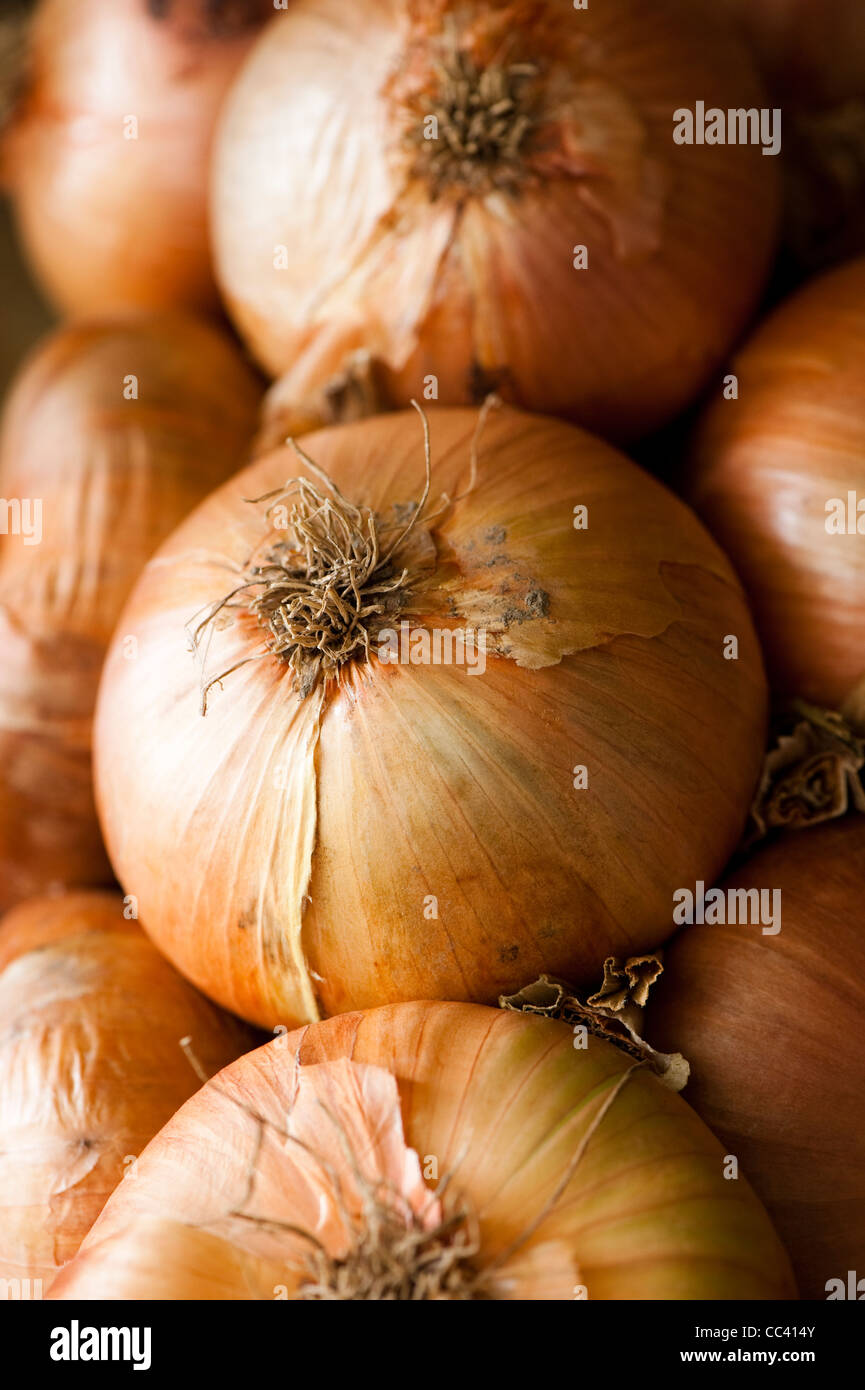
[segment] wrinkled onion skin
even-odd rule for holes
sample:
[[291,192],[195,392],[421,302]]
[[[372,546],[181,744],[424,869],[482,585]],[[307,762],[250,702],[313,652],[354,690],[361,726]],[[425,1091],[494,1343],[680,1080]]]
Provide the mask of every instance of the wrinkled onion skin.
[[[66,314],[89,314],[134,308],[217,308],[207,225],[207,179],[213,127],[223,95],[252,41],[261,18],[272,10],[260,0],[241,0],[249,22],[214,28],[203,0],[174,0],[158,18],[142,0],[41,0],[31,29],[28,79],[4,147],[4,173],[31,266],[52,302]],[[130,116],[139,121],[136,139],[128,136]]]
[[[105,649],[134,579],[159,543],[208,491],[238,467],[255,426],[259,384],[229,340],[216,330],[183,315],[133,315],[63,328],[40,345],[21,370],[8,399],[0,439],[0,497],[42,502],[42,540],[36,545],[13,533],[0,537],[0,909],[57,885],[92,885],[111,882],[93,802],[90,755],[92,713]],[[138,380],[138,399],[123,398],[132,376]]]
[[865,671],[865,539],[861,534],[828,534],[826,503],[854,492],[861,501],[865,494],[865,261],[860,259],[812,282],[782,306],[760,327],[731,365],[739,380],[739,400],[713,402],[698,432],[686,494],[733,561],[748,592],[765,650],[770,679],[779,692],[837,707]]
[[[590,101],[569,122],[582,172],[569,178],[539,158],[538,178],[516,195],[467,198],[456,212],[447,197],[431,202],[426,185],[396,165],[390,144],[400,126],[386,86],[406,64],[407,38],[431,32],[456,5],[397,0],[366,0],[347,9],[339,0],[298,0],[262,34],[232,87],[222,113],[214,151],[213,224],[217,277],[232,316],[258,359],[275,378],[289,417],[342,370],[348,353],[365,348],[379,361],[392,405],[406,406],[435,374],[441,404],[475,404],[491,386],[522,407],[571,418],[609,439],[631,439],[671,418],[698,394],[753,310],[769,266],[777,221],[776,163],[752,146],[685,146],[673,142],[673,112],[700,99],[723,108],[766,104],[745,47],[695,21],[677,0],[609,0],[568,17],[560,3],[514,4],[515,55],[526,62],[539,56],[556,80],[598,82],[618,113],[598,116]],[[608,196],[607,160],[652,211],[644,216],[630,208],[629,231],[640,238],[639,249],[618,249],[610,217],[587,201]],[[589,269],[574,269],[574,249],[589,247]],[[635,129],[645,131],[645,144],[618,146]],[[660,198],[664,210],[656,232],[653,213]],[[461,19],[479,10],[459,5]]]
[[[256,1151],[255,1212],[277,1221],[298,1222],[309,1193],[283,1142],[254,1149],[257,1113],[284,1132],[298,1067],[344,1058],[384,1068],[397,1078],[406,1142],[421,1156],[435,1155],[439,1178],[453,1171],[453,1191],[479,1220],[481,1269],[496,1259],[527,1231],[564,1181],[564,1192],[522,1247],[526,1255],[552,1241],[569,1251],[590,1299],[728,1299],[796,1297],[786,1256],[747,1184],[724,1181],[722,1149],[688,1106],[644,1071],[634,1072],[622,1087],[569,1176],[581,1139],[631,1061],[609,1045],[591,1037],[587,1050],[575,1051],[571,1030],[562,1024],[459,1003],[409,1003],[341,1017],[278,1039],[226,1069],[175,1116],[143,1154],[136,1184],[125,1184],[109,1203],[76,1262],[65,1271],[52,1296],[65,1299],[116,1297],[118,1282],[125,1298],[272,1298],[278,1262],[279,1238],[224,1214],[242,1207],[249,1188],[250,1155]],[[190,1229],[185,1243],[175,1224],[182,1219]],[[161,1236],[154,1222],[172,1223]]]
[[[185,625],[226,593],[227,563],[243,565],[268,532],[260,509],[248,504],[304,469],[288,448],[264,457],[212,495],[167,542],[142,575],[117,631],[138,635],[140,657],[133,673],[115,642],[106,663],[97,712],[96,775],[101,818],[114,868],[159,947],[205,992],[243,1016],[270,1027],[316,1017],[301,997],[290,953],[296,923],[320,1008],[328,1013],[416,998],[497,999],[545,971],[594,982],[604,956],[649,948],[670,929],[675,887],[719,873],[739,838],[761,762],[766,716],[765,676],[749,616],[731,568],[686,507],[612,448],[568,425],[506,409],[492,414],[484,427],[478,486],[435,523],[438,576],[421,594],[419,624],[477,626],[531,586],[548,595],[549,615],[513,623],[506,631],[515,657],[489,655],[483,676],[445,665],[352,664],[340,684],[300,701],[287,668],[270,657],[250,661],[210,692],[206,717],[200,715],[201,669],[187,651]],[[387,516],[421,492],[423,461],[420,422],[409,411],[307,436],[303,446],[347,496]],[[433,499],[465,493],[476,411],[432,411]],[[212,677],[261,649],[262,629],[249,617],[214,635],[206,672]],[[589,530],[574,531],[575,503],[589,506]],[[589,767],[589,790],[573,789],[574,765]],[[728,634],[738,635],[739,660],[722,657]]]
[[193,1050],[209,1074],[258,1041],[250,1030],[212,1005],[182,979],[158,953],[134,921],[125,921],[123,900],[115,894],[91,892],[27,901],[0,920],[0,1195],[0,1278],[40,1279],[46,1292],[60,1266],[71,1259],[105,1202],[149,1140],[201,1083],[179,1045],[180,1038],[191,1034]]
[[654,1046],[680,1048],[691,1062],[691,1077],[685,1095],[732,1155],[767,1206],[791,1256],[803,1298],[825,1299],[826,1282],[860,1266],[865,1233],[865,1072],[861,1042],[865,1019],[865,950],[862,933],[862,885],[865,878],[865,820],[856,818],[790,835],[760,853],[721,886],[781,889],[782,925],[778,935],[762,935],[760,926],[693,926],[684,928],[665,953],[665,972],[650,1002],[645,1027]]

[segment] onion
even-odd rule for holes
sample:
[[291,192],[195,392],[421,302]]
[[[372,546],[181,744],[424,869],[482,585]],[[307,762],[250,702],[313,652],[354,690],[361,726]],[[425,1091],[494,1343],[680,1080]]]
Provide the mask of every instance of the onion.
[[[90,764],[90,725],[104,651],[134,579],[159,542],[201,497],[236,468],[254,428],[258,391],[254,378],[227,339],[213,329],[176,315],[135,317],[69,327],[45,341],[23,369],[10,394],[0,439],[0,497],[2,501],[0,548],[0,908],[55,884],[86,885],[110,880],[93,803]],[[135,669],[135,644],[125,644],[126,658]]]
[[786,1256],[747,1184],[724,1182],[720,1147],[687,1105],[614,1047],[590,1037],[586,1050],[575,1050],[573,1033],[564,1024],[462,1004],[415,1003],[346,1016],[277,1039],[233,1064],[201,1090],[147,1147],[135,1183],[122,1184],[53,1294],[63,1299],[556,1299],[730,1299],[795,1297]]
[[738,569],[751,599],[772,679],[781,693],[805,696],[816,703],[837,707],[865,669],[865,547],[861,534],[837,534],[827,529],[842,506],[847,528],[848,494],[853,492],[853,526],[865,527],[865,258],[818,279],[782,306],[756,333],[731,366],[738,378],[739,400],[718,400],[710,407],[698,437],[687,493]]
[[713,0],[707,5],[713,13],[726,12],[746,33],[774,90],[795,105],[830,105],[865,93],[865,28],[862,24],[861,0]]
[[[247,1018],[270,1027],[412,998],[495,1000],[547,972],[594,982],[605,955],[629,956],[656,943],[681,876],[709,878],[722,867],[739,837],[760,765],[765,729],[765,681],[749,615],[727,562],[682,503],[614,450],[571,426],[505,409],[490,414],[442,409],[430,416],[434,461],[429,496],[418,511],[424,472],[421,421],[408,411],[306,435],[303,457],[287,447],[263,457],[203,503],[146,568],[117,630],[137,637],[140,658],[130,665],[116,640],[102,678],[95,740],[98,799],[112,863],[158,946],[205,992]],[[387,661],[405,635],[421,665]],[[723,657],[728,636],[739,639],[739,660]]]
[[[611,438],[635,437],[672,416],[694,397],[752,311],[769,262],[776,221],[775,163],[754,146],[676,145],[673,113],[699,99],[726,109],[765,104],[743,46],[691,16],[680,0],[610,0],[581,12],[554,0],[362,0],[348,8],[339,0],[297,0],[263,31],[227,97],[214,149],[213,228],[218,281],[241,332],[270,374],[285,377],[271,403],[294,419],[333,377],[340,378],[357,349],[372,354],[391,405],[422,396],[452,405],[476,403],[492,388],[526,408],[571,417]],[[469,109],[480,128],[481,153],[471,151],[466,133]],[[587,269],[574,266],[586,247]]]
[[809,269],[865,251],[865,35],[861,0],[720,0],[702,0],[714,17],[720,9],[730,15],[751,43],[775,101],[784,103],[784,142],[787,183],[786,238],[795,257]]
[[14,202],[23,242],[34,270],[52,301],[64,311],[88,314],[127,308],[216,307],[206,210],[209,151],[216,114],[227,87],[270,5],[256,0],[41,0],[29,34],[29,54],[20,92],[4,142],[4,174]]
[[693,1065],[687,1095],[763,1198],[792,1256],[803,1297],[826,1298],[828,1281],[860,1267],[865,1235],[865,1069],[861,1041],[865,1018],[865,947],[862,935],[862,885],[865,874],[865,821],[853,818],[788,836],[761,851],[721,887],[779,889],[781,896],[781,930],[775,935],[741,924],[685,927],[665,954],[665,973],[648,1005],[647,1025],[652,1042],[669,1042],[684,1051]]
[[[94,892],[31,900],[10,912],[0,923],[0,1203],[0,1279],[38,1280],[46,1291],[60,1266],[71,1258],[121,1178],[135,1179],[134,1161],[146,1143],[200,1084],[179,1040],[189,1035],[196,1057],[210,1068],[222,1066],[256,1042],[252,1032],[201,997],[165,962],[133,921],[124,920],[124,903],[114,894]],[[29,1285],[29,1296],[40,1297],[39,1285]]]

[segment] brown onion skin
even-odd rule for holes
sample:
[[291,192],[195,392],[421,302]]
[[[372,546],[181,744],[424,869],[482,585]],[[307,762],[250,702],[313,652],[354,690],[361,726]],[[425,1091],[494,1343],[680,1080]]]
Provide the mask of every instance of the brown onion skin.
[[4,1136],[0,1158],[0,1278],[40,1279],[45,1293],[60,1267],[73,1256],[105,1202],[149,1140],[201,1083],[178,1040],[190,1035],[193,1051],[208,1075],[257,1043],[257,1036],[237,1020],[219,1010],[185,982],[157,952],[135,922],[124,919],[124,901],[114,893],[88,892],[31,900],[15,908],[0,921],[0,1130]]
[[730,365],[739,380],[739,400],[714,399],[699,429],[684,492],[733,561],[745,585],[764,646],[771,682],[780,694],[799,696],[836,708],[865,670],[865,541],[861,535],[828,534],[826,504],[853,491],[865,499],[865,258],[818,278],[781,306],[756,332]]
[[783,226],[785,247],[784,274],[791,284],[823,267],[842,262],[865,252],[865,31],[860,0],[720,0],[700,0],[708,19],[724,13],[751,45],[768,86],[771,102],[783,107],[783,156],[786,202]]
[[792,103],[812,107],[839,103],[849,98],[865,94],[865,32],[859,0],[700,0],[709,13],[725,12],[743,29],[756,51],[773,91]]
[[[684,505],[613,449],[572,426],[508,409],[492,412],[483,429],[478,486],[433,525],[438,569],[420,596],[416,625],[487,627],[516,600],[518,616],[504,623],[512,655],[488,655],[485,674],[472,676],[457,666],[351,663],[325,691],[300,700],[289,668],[272,657],[249,661],[210,691],[206,717],[201,716],[201,669],[187,650],[187,624],[239,581],[231,578],[268,535],[262,509],[248,504],[305,469],[288,448],[263,457],[212,495],[166,543],[141,576],[117,629],[140,639],[134,674],[114,642],[100,688],[95,741],[99,811],[115,872],[139,902],[142,923],[175,965],[212,997],[263,1027],[415,997],[494,1001],[545,971],[594,982],[604,956],[650,948],[669,927],[675,887],[719,872],[739,839],[763,755],[766,683],[748,612],[728,563]],[[348,497],[386,515],[421,492],[423,461],[420,421],[408,411],[307,435],[303,446]],[[477,411],[432,411],[432,499],[465,493]],[[213,677],[262,648],[263,630],[249,614],[214,635],[206,672]],[[306,957],[317,1005],[301,989],[292,955],[296,943]],[[546,598],[533,617],[518,608],[529,581]],[[572,510],[581,500],[592,518],[581,545]],[[574,791],[574,764],[589,767],[589,790]],[[726,635],[739,635],[739,660],[722,657]]]
[[[32,23],[24,85],[3,143],[3,172],[32,268],[53,304],[65,313],[86,315],[132,308],[217,308],[207,224],[207,181],[212,131],[223,95],[271,6],[262,0],[235,0],[215,6],[200,0],[41,0]],[[138,139],[124,138],[124,123],[130,115],[138,118]]]
[[[63,328],[42,343],[23,366],[8,399],[0,434],[0,497],[42,501],[42,540],[31,545],[14,533],[0,539],[0,909],[59,884],[85,886],[112,881],[95,814],[90,769],[90,730],[102,660],[119,613],[137,575],[157,545],[208,491],[238,467],[255,426],[260,385],[228,338],[214,328],[179,314],[127,316]],[[131,375],[138,378],[138,399],[124,399],[124,384]]]
[[[339,0],[297,0],[260,37],[232,87],[219,123],[213,173],[213,224],[217,279],[243,338],[271,375],[284,378],[274,397],[290,418],[339,373],[354,350],[367,349],[379,365],[390,405],[423,396],[425,378],[435,374],[443,405],[476,404],[492,386],[521,407],[574,419],[603,436],[623,441],[675,416],[696,395],[754,310],[774,249],[778,197],[775,163],[751,146],[677,146],[673,140],[673,112],[699,98],[722,107],[761,106],[766,102],[744,46],[714,30],[677,0],[606,0],[579,13],[552,0],[493,0],[492,5],[457,6],[452,0],[366,0],[347,11]],[[504,25],[522,61],[538,59],[549,74],[549,127],[529,160],[534,178],[515,194],[430,200],[429,184],[404,168],[400,78],[429,66],[443,21],[455,12]],[[575,116],[562,115],[562,88],[589,78]],[[586,176],[586,145],[601,146],[602,177]],[[616,239],[608,175],[630,243]],[[573,269],[574,246],[589,247],[589,269]],[[274,264],[275,247],[288,248],[288,266]],[[366,63],[356,63],[357,45],[365,43]]]
[[[572,1300],[583,1283],[589,1300],[796,1298],[786,1255],[747,1185],[724,1182],[720,1145],[684,1102],[641,1068],[626,1075],[631,1059],[605,1042],[590,1037],[586,1051],[574,1050],[572,1031],[562,1023],[464,1004],[418,1002],[342,1016],[275,1040],[228,1067],[187,1104],[151,1142],[139,1165],[137,1181],[118,1188],[75,1261],[63,1273],[50,1296],[59,1299],[273,1299],[279,1286],[293,1297],[298,1249],[277,1229],[261,1229],[228,1213],[241,1211],[309,1229],[310,1186],[284,1138],[301,1068],[313,1079],[317,1065],[340,1061],[382,1068],[396,1079],[405,1142],[426,1162],[435,1157],[439,1181],[452,1173],[450,1192],[479,1222],[478,1270],[485,1270],[525,1236],[519,1255],[524,1273],[510,1298]],[[346,1186],[351,1184],[346,1151],[338,1146],[329,1158]],[[607,1098],[611,1106],[574,1164],[588,1130]],[[551,1267],[563,1254],[574,1275],[555,1281]],[[323,1145],[327,1132],[321,1125],[310,1145]],[[324,1214],[317,1229],[328,1244]]]
[[861,927],[862,884],[865,877],[865,820],[855,818],[789,835],[759,853],[721,885],[781,889],[782,925],[778,935],[762,935],[760,926],[685,926],[664,953],[665,972],[648,1006],[645,1029],[654,1046],[680,1048],[692,1065],[685,1096],[727,1148],[766,1204],[793,1261],[803,1298],[826,1299],[826,1282],[859,1267],[865,1234],[865,1070],[860,1042],[865,1022],[865,952]]

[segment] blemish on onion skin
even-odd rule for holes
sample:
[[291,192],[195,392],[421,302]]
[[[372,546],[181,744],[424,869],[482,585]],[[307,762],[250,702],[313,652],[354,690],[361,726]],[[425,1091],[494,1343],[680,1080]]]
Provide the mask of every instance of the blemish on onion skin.
[[498,954],[500,962],[505,963],[510,963],[518,958],[520,949],[517,944],[500,948]]
[[546,617],[549,612],[550,601],[548,592],[536,587],[525,596],[525,604],[534,617]]

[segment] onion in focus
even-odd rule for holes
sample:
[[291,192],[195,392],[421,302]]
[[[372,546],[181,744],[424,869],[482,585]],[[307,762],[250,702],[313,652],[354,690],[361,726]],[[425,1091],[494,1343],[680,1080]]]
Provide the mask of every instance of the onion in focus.
[[865,1062],[861,1042],[865,1021],[865,941],[862,930],[862,890],[865,879],[865,820],[856,818],[791,835],[765,848],[723,884],[723,889],[780,889],[781,931],[764,935],[759,926],[709,925],[685,927],[665,953],[665,972],[649,1002],[646,1025],[652,1043],[680,1047],[692,1063],[687,1097],[726,1147],[765,1202],[791,1255],[803,1298],[826,1298],[828,1281],[859,1267],[865,1238]]
[[[694,398],[754,309],[769,263],[776,224],[775,164],[753,145],[676,145],[673,113],[700,100],[727,109],[765,104],[746,49],[674,0],[609,0],[579,12],[557,0],[366,0],[296,0],[260,36],[227,97],[214,149],[213,222],[217,277],[240,331],[269,373],[283,378],[270,397],[273,412],[297,419],[360,350],[372,355],[390,405],[423,395],[449,405],[479,403],[491,389],[527,408],[572,418],[609,438],[635,437],[668,419]],[[575,251],[587,247],[587,269],[575,269]]]
[[[749,615],[729,564],[684,505],[615,450],[573,427],[503,407],[483,419],[469,409],[432,412],[432,483],[425,507],[415,508],[425,478],[421,420],[409,411],[305,436],[306,463],[287,447],[261,458],[204,502],[147,566],[117,629],[138,641],[139,661],[126,662],[119,635],[105,663],[95,738],[98,798],[106,842],[119,880],[139,901],[142,923],[176,966],[211,997],[265,1027],[414,998],[497,1000],[545,972],[593,982],[604,958],[650,948],[670,922],[676,886],[720,871],[739,838],[760,767],[765,735],[766,682]],[[404,622],[416,658],[406,664],[389,644]],[[738,640],[738,660],[724,659],[730,636]]]
[[[781,694],[799,696],[836,709],[865,670],[865,258],[815,280],[783,305],[760,327],[730,367],[738,378],[739,400],[718,399],[709,410],[699,433],[686,493],[735,564],[749,594],[772,680]],[[853,493],[853,533],[849,533],[848,496]],[[828,529],[843,512],[844,534]]]
[[[48,338],[25,364],[8,398],[0,439],[0,496],[7,505],[0,545],[0,908],[59,884],[87,885],[111,881],[93,804],[90,756],[92,714],[104,652],[130,587],[155,547],[201,498],[239,466],[255,426],[259,392],[255,378],[227,338],[213,328],[177,315],[126,317],[67,328]],[[126,644],[126,659],[135,667],[135,645]]]
[[31,26],[18,98],[3,140],[3,175],[14,202],[22,238],[33,269],[52,301],[63,311],[86,315],[129,308],[216,307],[207,222],[207,181],[213,126],[225,91],[271,4],[254,0],[41,0]]
[[786,1255],[747,1184],[724,1181],[722,1149],[686,1104],[620,1051],[595,1038],[578,1051],[567,1025],[462,1004],[413,1003],[332,1020],[280,1038],[241,1059],[205,1086],[149,1145],[139,1164],[138,1180],[119,1189],[51,1296],[67,1299],[594,1299],[755,1299],[796,1297]]
[[93,892],[27,901],[0,921],[0,1191],[0,1279],[40,1280],[44,1293],[60,1267],[72,1257],[112,1191],[124,1177],[135,1178],[131,1165],[148,1141],[201,1084],[179,1041],[189,1035],[196,1059],[209,1070],[220,1067],[257,1043],[254,1034],[194,991],[158,953],[133,921],[124,920],[124,904],[118,895]]

